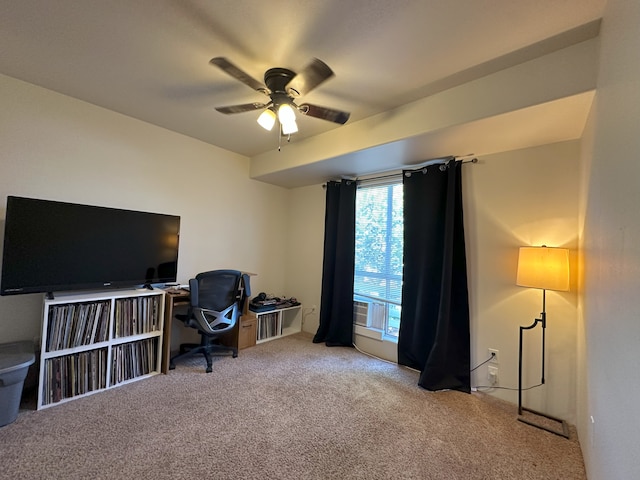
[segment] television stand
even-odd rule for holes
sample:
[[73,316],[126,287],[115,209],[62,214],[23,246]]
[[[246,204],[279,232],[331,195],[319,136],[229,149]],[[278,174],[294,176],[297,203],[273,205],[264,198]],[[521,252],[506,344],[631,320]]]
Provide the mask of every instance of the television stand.
[[37,408],[41,409],[148,377],[160,373],[162,350],[165,292],[157,289],[140,291],[128,289],[57,295],[56,299],[44,298],[42,339]]

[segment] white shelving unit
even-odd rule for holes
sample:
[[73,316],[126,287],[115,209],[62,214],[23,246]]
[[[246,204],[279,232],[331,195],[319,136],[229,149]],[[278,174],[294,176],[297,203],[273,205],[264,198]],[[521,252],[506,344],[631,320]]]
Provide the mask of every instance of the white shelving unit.
[[251,312],[257,317],[256,328],[256,344],[261,343],[279,338],[296,333],[300,332],[302,326],[301,305],[290,307],[263,312]]
[[37,408],[42,409],[74,399],[145,378],[160,373],[164,314],[164,290],[115,290],[78,294],[59,294],[53,299],[44,299],[38,400]]

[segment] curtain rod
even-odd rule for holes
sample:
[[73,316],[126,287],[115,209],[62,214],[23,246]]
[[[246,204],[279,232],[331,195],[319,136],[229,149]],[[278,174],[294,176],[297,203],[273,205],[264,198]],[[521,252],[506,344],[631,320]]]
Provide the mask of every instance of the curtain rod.
[[[424,168],[431,165],[441,164],[440,170],[444,171],[447,168],[449,163],[463,157],[451,156],[441,157],[431,159],[416,165],[407,166],[407,168],[416,169]],[[363,181],[370,181],[379,180],[387,178],[402,177],[402,171],[395,173],[364,178],[354,177],[356,178],[342,177],[342,180]],[[460,160],[462,164],[469,163],[477,163],[478,159],[475,157],[467,160]],[[471,156],[474,154],[470,154],[463,156],[466,157]],[[326,183],[321,186],[326,189]]]
[[[452,157],[445,161],[433,161],[427,162],[421,166],[414,167],[415,170],[423,169],[424,174],[426,167],[432,165],[441,164],[439,168],[441,172],[447,169],[450,162],[454,161],[455,163],[457,157]],[[467,160],[460,160],[460,164],[471,163],[477,163],[478,159],[475,157]],[[410,176],[410,172],[405,175]]]

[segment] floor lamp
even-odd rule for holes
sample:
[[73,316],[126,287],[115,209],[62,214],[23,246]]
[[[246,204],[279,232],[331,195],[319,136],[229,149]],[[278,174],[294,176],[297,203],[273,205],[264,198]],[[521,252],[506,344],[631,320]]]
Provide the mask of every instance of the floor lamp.
[[[542,374],[541,383],[545,384],[545,343],[546,321],[546,290],[569,291],[569,250],[564,248],[542,247],[520,247],[519,252],[516,285],[527,287],[542,289],[542,310],[540,318],[536,318],[532,324],[526,327],[520,326],[519,343],[518,420],[522,422],[564,437],[569,438],[568,424],[563,420],[522,406],[523,331],[535,328],[539,322],[542,327]],[[530,418],[523,417],[524,410],[538,417],[543,417],[551,421],[540,423]],[[546,426],[555,423],[559,424],[561,430],[556,429]]]

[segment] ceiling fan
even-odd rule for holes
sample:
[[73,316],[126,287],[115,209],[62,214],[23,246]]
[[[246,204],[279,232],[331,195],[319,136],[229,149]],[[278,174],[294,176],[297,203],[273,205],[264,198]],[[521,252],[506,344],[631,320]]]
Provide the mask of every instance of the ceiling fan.
[[296,122],[295,112],[340,124],[346,123],[351,113],[307,103],[297,105],[294,100],[308,93],[333,76],[333,72],[325,63],[318,59],[314,59],[298,73],[284,68],[271,68],[264,73],[264,85],[240,69],[223,57],[216,57],[210,60],[210,64],[216,66],[231,76],[253,89],[270,97],[270,101],[266,103],[251,103],[219,107],[214,108],[219,112],[226,114],[233,114],[258,110],[263,110],[258,119],[258,123],[267,130],[271,130],[277,118],[280,124],[282,135],[290,135],[298,131]]

